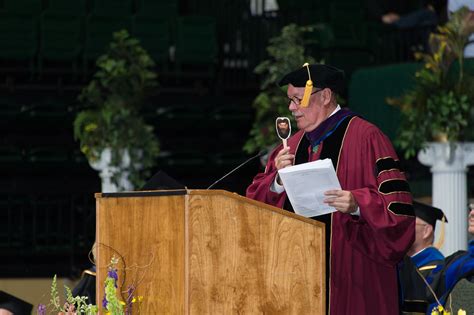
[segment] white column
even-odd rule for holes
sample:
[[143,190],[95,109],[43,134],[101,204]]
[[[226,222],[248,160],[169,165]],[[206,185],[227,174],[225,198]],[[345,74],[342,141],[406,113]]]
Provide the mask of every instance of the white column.
[[[424,165],[431,166],[432,178],[432,200],[433,206],[440,208],[445,214],[449,222],[446,226],[445,243],[441,250],[444,255],[449,255],[458,250],[467,248],[468,237],[467,230],[467,166],[474,164],[474,143],[428,143],[427,148],[419,152],[418,157],[419,161]],[[438,222],[436,230],[436,239],[438,239],[440,230]]]
[[[128,178],[130,172],[126,171],[122,171],[119,182],[120,187],[114,184],[111,179],[114,172],[116,171],[117,167],[110,166],[111,160],[111,149],[104,149],[101,154],[99,160],[93,162],[89,161],[89,163],[94,170],[98,171],[101,179],[101,191],[109,193],[111,192],[128,191],[133,191],[133,186]],[[128,166],[130,163],[130,157],[127,150],[124,150],[122,157],[121,166],[124,167]]]

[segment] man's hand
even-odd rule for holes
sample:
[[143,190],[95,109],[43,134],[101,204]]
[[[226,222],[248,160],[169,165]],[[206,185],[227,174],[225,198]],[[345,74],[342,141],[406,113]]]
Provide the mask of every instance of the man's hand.
[[[293,165],[293,160],[294,162],[295,155],[289,153],[290,147],[286,147],[278,152],[277,156],[276,156],[274,161],[276,169],[278,170]],[[283,185],[282,184],[280,179],[278,175],[277,180],[277,181],[279,185]]]
[[290,147],[288,147],[279,151],[274,161],[275,161],[275,165],[277,169],[278,170],[293,165],[294,155],[289,153]]
[[356,212],[358,208],[358,205],[354,197],[350,191],[340,190],[329,190],[324,193],[326,197],[323,201],[337,210],[341,212],[350,214]]

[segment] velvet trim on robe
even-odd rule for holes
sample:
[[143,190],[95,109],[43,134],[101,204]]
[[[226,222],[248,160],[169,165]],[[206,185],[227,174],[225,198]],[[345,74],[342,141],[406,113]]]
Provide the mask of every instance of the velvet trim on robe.
[[433,303],[435,299],[423,279],[424,278],[433,290],[437,290],[439,275],[444,266],[444,255],[436,248],[431,246],[424,249],[412,257],[406,257],[403,262],[399,265],[400,283],[402,291],[403,309],[404,312],[414,312],[425,313],[429,304]]
[[[333,214],[330,249],[331,253],[330,271],[330,296],[328,313],[332,315],[361,314],[399,314],[397,274],[396,264],[402,259],[413,242],[415,228],[411,196],[403,174],[398,168],[378,169],[377,162],[381,160],[399,161],[389,140],[378,128],[359,117],[352,117],[347,129],[341,148],[336,172],[343,189],[351,191],[359,206],[361,217],[337,212]],[[265,172],[258,174],[247,190],[247,197],[282,208],[286,199],[286,192],[279,194],[269,190],[277,174],[274,160],[278,152],[283,148],[280,144],[271,154]],[[287,140],[291,155],[295,154],[304,132],[300,130]],[[318,151],[310,157],[312,161],[320,158],[320,153],[328,143],[327,139],[322,142]],[[392,165],[397,163],[386,163]]]
[[[411,257],[411,258],[415,264],[419,269],[421,268],[439,264],[439,262],[440,262],[444,264],[444,255],[436,248],[431,246],[422,250],[415,255]],[[429,268],[425,268],[426,271]]]

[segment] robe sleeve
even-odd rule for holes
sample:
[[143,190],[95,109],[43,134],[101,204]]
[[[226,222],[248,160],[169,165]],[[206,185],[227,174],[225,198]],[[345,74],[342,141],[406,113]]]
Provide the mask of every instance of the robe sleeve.
[[269,204],[275,206],[281,207],[285,199],[286,193],[284,192],[279,194],[270,190],[270,188],[273,183],[275,179],[277,174],[277,170],[274,163],[274,160],[277,154],[282,148],[282,146],[278,146],[269,156],[265,172],[257,174],[254,178],[253,181],[246,191],[246,197]]
[[399,262],[407,252],[414,240],[415,232],[415,220],[412,205],[412,199],[408,184],[403,174],[400,170],[399,161],[389,140],[378,128],[373,127],[364,132],[360,147],[355,151],[359,158],[353,167],[360,170],[355,172],[354,176],[361,176],[357,180],[356,189],[350,189],[359,206],[360,212],[360,217],[354,216],[344,216],[343,228],[349,241],[354,248],[374,260],[384,264],[393,265]]

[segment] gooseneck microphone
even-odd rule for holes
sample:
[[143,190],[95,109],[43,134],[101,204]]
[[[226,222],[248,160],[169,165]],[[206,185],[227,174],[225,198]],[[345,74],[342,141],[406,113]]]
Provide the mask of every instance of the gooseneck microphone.
[[262,150],[256,155],[249,158],[226,174],[222,177],[217,180],[208,187],[207,190],[211,189],[213,187],[227,177],[245,165],[251,161],[264,155],[268,153],[270,151],[266,150]]

